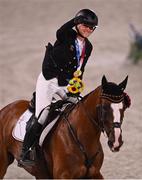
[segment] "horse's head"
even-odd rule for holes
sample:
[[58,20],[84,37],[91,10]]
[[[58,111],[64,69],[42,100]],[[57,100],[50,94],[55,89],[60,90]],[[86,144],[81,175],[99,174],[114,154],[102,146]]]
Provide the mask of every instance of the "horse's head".
[[119,150],[123,143],[122,137],[122,133],[121,126],[123,120],[124,114],[124,112],[127,106],[125,102],[126,100],[124,90],[125,89],[127,84],[128,76],[119,84],[118,85],[114,83],[110,82],[109,83],[104,75],[102,79],[102,84],[101,101],[100,105],[98,107],[98,117],[100,124],[101,129],[102,127],[102,131],[106,132],[108,139],[108,144],[110,148],[113,152],[119,151]]

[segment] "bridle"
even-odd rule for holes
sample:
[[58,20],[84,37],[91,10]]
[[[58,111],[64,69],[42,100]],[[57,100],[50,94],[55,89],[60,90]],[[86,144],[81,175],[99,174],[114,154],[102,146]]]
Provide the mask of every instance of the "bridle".
[[[93,115],[88,112],[84,106],[82,102],[80,102],[82,106],[83,110],[84,108],[84,113],[86,113],[86,115],[88,118],[93,124],[95,126],[99,129],[98,130],[104,133],[105,129],[104,124],[104,110],[103,110],[105,105],[101,103],[97,105],[96,110],[98,115],[98,119],[96,119],[98,120],[94,119]],[[101,101],[104,99],[106,99],[112,103],[119,103],[124,101],[124,96],[123,94],[118,96],[119,95],[113,95],[102,93],[101,93],[100,97]],[[114,129],[115,128],[121,128],[121,123],[117,122],[113,122],[112,128]]]
[[103,93],[102,92],[100,96],[102,99],[106,99],[113,103],[118,103],[123,101],[124,99],[124,94],[120,95],[114,95]]
[[[109,102],[114,103],[119,103],[124,101],[124,94],[120,95],[112,95],[103,93],[102,92],[100,96],[101,100],[103,99],[107,99]],[[103,116],[105,116],[104,111],[105,105],[101,103],[97,108],[98,108],[99,118],[100,120],[99,121],[102,133],[103,132],[105,131],[104,121],[105,117]],[[121,128],[121,122],[113,122],[112,125],[112,129],[117,128]],[[109,133],[112,131],[111,129]]]

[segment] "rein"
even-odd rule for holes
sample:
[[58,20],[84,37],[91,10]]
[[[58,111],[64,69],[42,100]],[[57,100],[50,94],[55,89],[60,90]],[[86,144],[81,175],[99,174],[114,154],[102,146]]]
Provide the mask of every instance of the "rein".
[[79,149],[83,155],[85,159],[85,162],[84,163],[87,168],[87,170],[86,175],[88,171],[88,168],[90,168],[96,157],[99,152],[98,150],[95,154],[96,155],[93,155],[90,159],[88,156],[83,145],[78,138],[75,130],[69,121],[67,116],[64,116],[64,120],[65,120],[68,126],[68,129],[70,133],[72,138],[73,138],[74,141],[77,145]]
[[[78,138],[77,135],[76,131],[73,127],[69,120],[68,121],[68,116],[71,111],[73,110],[76,105],[75,103],[73,106],[72,105],[70,109],[68,110],[71,110],[67,112],[69,113],[65,113],[63,117],[66,123],[67,123],[68,129],[70,133],[72,138],[73,138],[74,141],[77,145],[80,151],[83,155],[85,159],[85,162],[84,163],[87,169],[86,175],[88,171],[95,159],[99,152],[99,148],[98,150],[90,159],[85,150],[85,148]],[[97,121],[95,121],[90,117],[92,122],[96,124],[94,125],[99,125],[95,122]],[[82,103],[79,98],[83,99],[81,98],[83,97],[79,97],[78,99],[79,100],[77,101]],[[87,115],[89,115],[88,113]],[[85,111],[86,113],[86,110]]]
[[[90,168],[99,152],[99,148],[97,151],[90,159],[86,151],[84,146],[80,141],[77,136],[76,130],[75,129],[72,125],[68,119],[68,117],[70,113],[74,108],[76,105],[77,104],[73,104],[63,116],[64,119],[68,127],[68,129],[72,138],[77,145],[80,151],[83,155],[85,159],[85,161],[84,163],[87,169],[87,173],[89,169]],[[82,101],[84,99],[81,97],[78,98],[78,103],[80,103],[83,109],[83,111],[94,126],[98,128],[98,134],[100,131],[104,133],[105,129],[104,130],[103,117],[103,107],[102,103],[100,106],[101,110],[100,118],[100,122],[98,123],[94,118],[86,109]],[[117,103],[123,101],[124,97],[123,94],[120,96],[114,96],[106,94],[101,93],[100,98],[109,100],[110,101],[114,103]],[[121,127],[121,123],[115,122],[113,124],[113,128],[119,128]],[[102,122],[102,127],[101,125]]]

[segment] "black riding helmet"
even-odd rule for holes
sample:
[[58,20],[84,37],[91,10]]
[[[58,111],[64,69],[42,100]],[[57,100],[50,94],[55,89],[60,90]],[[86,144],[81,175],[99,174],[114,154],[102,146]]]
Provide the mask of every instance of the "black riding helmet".
[[93,28],[97,27],[98,23],[98,18],[96,14],[94,12],[89,9],[83,9],[81,10],[76,14],[75,19],[78,19],[78,24],[81,23],[82,23],[91,27],[95,27]]

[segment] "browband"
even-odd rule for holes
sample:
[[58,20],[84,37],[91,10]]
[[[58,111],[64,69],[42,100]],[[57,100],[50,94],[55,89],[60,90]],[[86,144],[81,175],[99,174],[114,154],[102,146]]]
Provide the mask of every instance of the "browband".
[[114,103],[118,103],[123,101],[124,99],[124,95],[123,94],[121,95],[113,95],[102,93],[101,96],[101,98],[106,99]]

